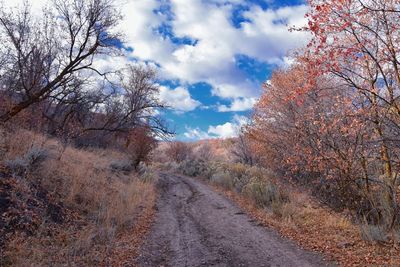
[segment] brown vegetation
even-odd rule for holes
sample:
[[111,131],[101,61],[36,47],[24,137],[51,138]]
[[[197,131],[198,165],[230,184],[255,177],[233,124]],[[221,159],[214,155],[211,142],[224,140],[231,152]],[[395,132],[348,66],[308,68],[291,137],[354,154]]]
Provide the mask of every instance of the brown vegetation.
[[351,222],[350,218],[344,214],[335,212],[324,206],[320,205],[318,201],[311,199],[303,193],[290,191],[291,199],[291,203],[285,206],[277,212],[266,211],[265,209],[258,208],[252,200],[234,192],[225,190],[220,188],[215,188],[237,203],[243,209],[255,219],[263,225],[267,227],[271,227],[279,231],[282,236],[289,238],[293,240],[302,247],[313,251],[320,252],[339,263],[340,266],[399,266],[400,260],[398,249],[392,246],[386,246],[376,243],[372,243],[363,239],[358,226]]
[[116,43],[121,41],[121,34],[115,30],[120,18],[119,13],[113,1],[95,0],[56,0],[48,3],[39,16],[31,13],[29,2],[25,0],[20,6],[13,8],[0,7],[0,38],[2,42],[0,52],[0,207],[0,265],[24,266],[63,265],[95,265],[133,261],[120,253],[126,236],[130,236],[129,256],[134,256],[151,218],[155,195],[153,183],[156,176],[145,166],[156,143],[156,136],[165,136],[171,134],[162,121],[156,114],[157,109],[165,108],[158,98],[159,88],[155,81],[157,75],[153,69],[136,64],[105,72],[96,68],[96,61],[101,57],[115,56],[121,52]]
[[175,141],[177,142],[171,142],[166,151],[167,156],[169,156],[173,161],[178,162],[178,163],[190,158],[191,156],[192,151],[190,145],[183,142]]
[[397,246],[399,241],[397,236],[400,230],[399,188],[400,154],[398,137],[400,133],[399,91],[400,79],[399,47],[398,42],[392,42],[399,37],[399,25],[395,21],[398,17],[398,1],[313,1],[309,1],[311,8],[308,14],[309,24],[304,30],[312,33],[312,38],[307,47],[297,53],[295,63],[288,68],[275,71],[271,79],[264,87],[264,93],[255,108],[251,124],[247,129],[246,136],[253,141],[254,150],[263,165],[284,177],[310,188],[319,199],[337,210],[350,210],[354,218],[359,224],[365,238],[371,241]]
[[[302,246],[326,253],[344,265],[400,265],[398,249],[400,242],[400,144],[400,123],[399,0],[358,1],[310,0],[309,23],[303,30],[311,33],[312,37],[307,47],[296,53],[294,65],[274,71],[253,111],[251,121],[238,138],[223,140],[207,140],[196,143],[173,142],[161,144],[156,153],[157,138],[172,134],[156,111],[165,107],[158,97],[159,89],[154,70],[145,66],[132,65],[105,73],[93,66],[98,56],[112,56],[120,52],[115,43],[121,41],[119,33],[115,31],[120,17],[111,0],[54,0],[38,18],[31,15],[27,1],[18,9],[0,8],[0,128],[0,265],[116,265],[131,262],[151,220],[155,194],[153,182],[155,175],[146,165],[152,158],[160,162],[158,167],[196,177],[202,177],[216,186],[264,224],[278,229],[282,234],[298,241]],[[311,198],[305,192],[310,192],[315,198]]]
[[[348,209],[340,211],[334,210],[322,203],[319,194],[317,198],[309,196],[313,189],[306,186],[300,186],[296,180],[292,181],[286,179],[282,179],[282,175],[265,168],[227,161],[226,158],[220,158],[213,156],[214,160],[208,161],[197,156],[195,149],[191,152],[192,158],[178,163],[170,162],[158,166],[166,170],[184,174],[189,176],[201,178],[215,186],[216,190],[224,194],[239,204],[242,208],[263,225],[276,229],[284,236],[294,240],[302,247],[325,254],[331,259],[337,261],[340,265],[347,266],[383,265],[396,266],[400,264],[400,259],[398,252],[398,236],[394,231],[391,237],[393,243],[387,242],[387,232],[368,223],[358,221],[353,213]],[[232,147],[227,146],[226,150],[236,149],[237,143],[232,140],[228,142]],[[201,146],[205,141],[190,145],[194,148]],[[225,144],[228,140],[221,140]]]
[[[125,238],[122,233],[138,232],[138,228],[145,226],[142,221],[149,221],[149,213],[152,209],[155,199],[154,187],[148,177],[145,182],[134,173],[114,172],[109,165],[116,160],[125,160],[126,156],[118,151],[98,149],[81,150],[70,147],[63,148],[59,142],[25,130],[19,130],[10,134],[6,134],[4,139],[5,155],[1,163],[3,164],[1,186],[2,200],[7,201],[2,208],[1,226],[2,236],[2,265],[49,265],[60,264],[97,265],[113,257],[112,252],[118,250],[119,238]],[[34,154],[42,157],[33,158]]]

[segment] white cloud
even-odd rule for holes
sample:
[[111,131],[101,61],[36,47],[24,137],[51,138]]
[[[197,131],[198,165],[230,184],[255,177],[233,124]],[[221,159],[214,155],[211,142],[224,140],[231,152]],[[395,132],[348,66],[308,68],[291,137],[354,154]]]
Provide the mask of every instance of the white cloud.
[[[120,67],[127,59],[134,58],[140,61],[153,62],[157,64],[162,79],[172,79],[177,80],[184,86],[199,82],[206,82],[212,86],[212,94],[221,98],[232,101],[231,106],[220,106],[219,111],[238,111],[248,109],[261,92],[259,84],[248,79],[247,75],[238,68],[235,56],[240,55],[245,55],[259,61],[274,64],[287,65],[291,64],[290,58],[285,57],[288,52],[307,43],[309,35],[302,32],[289,32],[287,26],[297,25],[302,27],[306,22],[304,15],[308,8],[307,4],[286,7],[265,9],[244,0],[172,0],[168,1],[150,0],[117,0],[116,5],[121,11],[123,18],[118,28],[123,33],[126,46],[134,49],[130,52],[126,52],[126,59],[119,61],[112,58],[106,58],[98,64],[108,67]],[[195,42],[191,44],[176,44],[169,37],[161,36],[157,29],[167,24],[171,33],[178,38],[189,38]],[[236,28],[231,21],[233,10],[239,3],[248,9],[241,14],[245,21]],[[177,106],[177,110],[184,111],[192,110],[198,106],[199,102],[186,95],[183,104],[172,102]],[[33,0],[33,8],[36,13],[47,0]],[[169,5],[171,16],[158,11],[162,5]],[[7,6],[23,0],[5,0]],[[169,96],[167,100],[174,98]]]
[[309,35],[303,32],[295,31],[289,32],[287,27],[298,26],[304,26],[308,22],[304,16],[308,9],[308,5],[299,5],[297,6],[288,6],[275,9],[270,9],[264,10],[258,6],[252,6],[249,10],[244,13],[244,17],[250,21],[242,22],[242,32],[246,41],[245,44],[239,47],[243,54],[271,63],[282,63],[282,58],[291,50],[305,45],[308,41]]
[[185,137],[191,140],[212,139],[211,138],[213,137],[208,134],[208,133],[203,131],[199,128],[194,128],[186,127],[186,131],[184,134]]
[[223,105],[219,105],[218,107],[218,111],[221,112],[244,111],[252,109],[257,100],[256,98],[238,98],[234,99],[230,106]]
[[241,116],[235,115],[232,121],[230,122],[226,122],[225,124],[214,126],[209,126],[208,133],[215,136],[219,138],[226,138],[235,137],[239,134],[241,127],[248,123],[248,118],[244,116]]
[[238,128],[236,124],[229,122],[226,123],[221,125],[214,126],[210,126],[208,130],[209,133],[218,137],[223,138],[233,137],[237,135],[238,129],[236,128]]
[[[284,57],[289,51],[305,44],[308,35],[302,32],[289,32],[287,26],[295,25],[300,26],[306,23],[304,16],[308,8],[305,4],[264,10],[260,7],[243,0],[172,0],[168,1],[150,0],[117,0],[116,5],[121,11],[123,18],[118,28],[125,36],[126,45],[134,49],[129,55],[140,60],[156,62],[160,67],[160,71],[164,78],[177,79],[184,83],[208,82],[213,88],[213,94],[222,98],[231,99],[241,97],[257,97],[260,93],[259,84],[246,79],[246,75],[236,66],[235,55],[243,54],[261,61],[273,64],[284,64],[289,62]],[[194,45],[182,44],[176,44],[166,37],[161,36],[156,30],[163,25],[169,25],[173,34],[179,38],[190,38],[197,41]],[[239,28],[233,26],[231,19],[234,7],[240,4],[246,6],[248,10],[241,15],[246,21],[242,22]],[[38,12],[47,0],[31,0],[33,11]],[[155,12],[163,5],[170,5],[172,16],[172,21],[163,12]],[[4,4],[11,5],[24,2],[23,0],[6,0]]]
[[182,87],[178,87],[174,89],[171,89],[164,86],[160,86],[160,100],[178,112],[184,112],[191,111],[195,109],[201,105],[199,101],[192,99],[189,92],[187,88]]
[[186,131],[184,134],[185,137],[192,140],[204,139],[219,138],[226,138],[237,137],[242,127],[243,126],[248,123],[248,118],[244,116],[235,115],[231,121],[220,125],[209,126],[207,131],[203,131],[198,128],[194,128],[186,127]]
[[[135,48],[131,56],[144,60],[150,60],[158,63],[160,67],[160,74],[166,79],[177,79],[183,84],[191,84],[199,82],[206,82],[213,87],[212,92],[216,96],[227,99],[241,98],[253,98],[258,96],[260,92],[258,83],[248,80],[245,74],[238,68],[235,59],[236,55],[243,54],[263,62],[274,64],[283,64],[286,53],[290,50],[305,44],[307,40],[306,34],[299,32],[289,32],[286,24],[290,25],[302,25],[306,22],[303,17],[307,9],[307,5],[264,10],[245,1],[235,0],[210,0],[206,1],[192,0],[171,0],[170,4],[173,20],[169,21],[165,15],[154,11],[166,2],[154,0],[137,0],[128,2],[123,8],[124,18],[121,29],[128,33],[126,40],[129,46]],[[161,37],[155,29],[165,24],[169,25],[172,32],[177,38],[189,38],[196,41],[192,44],[174,44],[169,38]],[[248,10],[242,15],[247,21],[241,23],[239,28],[234,27],[231,21],[234,5],[239,3],[248,6]]]
[[239,115],[234,115],[233,117],[233,121],[238,125],[241,127],[249,123],[250,121],[250,119],[248,117]]
[[124,40],[128,46],[134,49],[131,56],[142,60],[150,60],[158,62],[168,62],[174,50],[174,46],[170,40],[163,38],[156,33],[154,29],[160,26],[166,19],[166,18],[158,13],[152,12],[160,7],[160,1],[154,0],[136,0],[132,1],[126,0],[120,0],[117,4],[122,13],[123,19],[120,24],[119,29],[125,36]]

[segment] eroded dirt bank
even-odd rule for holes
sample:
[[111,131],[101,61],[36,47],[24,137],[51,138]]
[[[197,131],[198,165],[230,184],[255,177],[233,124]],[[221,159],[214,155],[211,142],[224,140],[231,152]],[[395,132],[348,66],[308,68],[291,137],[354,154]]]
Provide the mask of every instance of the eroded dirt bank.
[[302,250],[289,241],[282,238],[275,232],[259,226],[255,221],[251,219],[229,200],[215,192],[209,187],[194,179],[167,174],[161,174],[159,185],[161,194],[157,204],[157,213],[154,224],[138,258],[138,266],[272,266],[325,266],[329,264],[323,261],[321,256]]

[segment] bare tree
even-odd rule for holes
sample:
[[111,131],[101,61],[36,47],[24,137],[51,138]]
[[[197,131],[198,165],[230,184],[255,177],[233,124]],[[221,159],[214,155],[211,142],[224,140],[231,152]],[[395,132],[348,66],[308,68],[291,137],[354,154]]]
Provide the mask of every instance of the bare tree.
[[194,151],[195,157],[200,160],[207,161],[208,161],[212,160],[214,156],[213,153],[211,145],[207,142],[209,141],[204,141],[206,142],[202,143],[199,146],[198,145]]
[[191,157],[192,155],[192,150],[190,146],[183,142],[177,141],[175,142],[171,142],[171,143],[166,151],[166,154],[173,160],[178,163],[183,161]]
[[85,83],[93,73],[105,75],[93,67],[93,61],[98,54],[110,54],[115,48],[115,44],[119,39],[119,34],[115,34],[114,30],[120,18],[111,1],[105,0],[54,0],[51,6],[45,9],[40,17],[31,14],[29,6],[26,2],[22,9],[18,10],[1,8],[0,13],[0,38],[2,42],[0,46],[0,61],[3,63],[0,68],[0,91],[10,99],[10,104],[0,115],[0,123],[6,122],[31,105],[50,98],[56,98],[58,102],[73,94],[79,93],[83,87],[75,85]]
[[255,159],[253,153],[250,146],[250,142],[249,138],[242,130],[240,134],[236,140],[234,142],[233,147],[231,152],[235,157],[238,162],[245,164],[251,165],[255,164]]
[[86,122],[86,126],[84,131],[96,131],[100,130],[110,132],[126,132],[135,127],[146,127],[154,134],[163,137],[173,134],[161,118],[157,114],[159,110],[167,107],[159,100],[159,88],[156,82],[156,72],[151,68],[138,65],[132,65],[122,72],[121,71],[120,81],[114,89],[116,92],[99,104],[95,106],[96,111],[91,113],[90,121]]

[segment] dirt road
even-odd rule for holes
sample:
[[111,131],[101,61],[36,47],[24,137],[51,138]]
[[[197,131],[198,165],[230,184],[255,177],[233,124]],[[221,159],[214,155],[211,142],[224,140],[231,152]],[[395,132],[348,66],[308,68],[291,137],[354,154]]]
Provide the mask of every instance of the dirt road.
[[275,232],[260,226],[246,215],[234,204],[229,200],[213,191],[206,185],[194,179],[166,174],[161,174],[159,187],[161,195],[157,204],[157,213],[154,224],[138,259],[139,266],[323,266],[327,265],[320,256],[302,250],[289,241],[283,239]]

